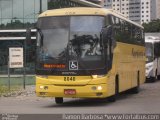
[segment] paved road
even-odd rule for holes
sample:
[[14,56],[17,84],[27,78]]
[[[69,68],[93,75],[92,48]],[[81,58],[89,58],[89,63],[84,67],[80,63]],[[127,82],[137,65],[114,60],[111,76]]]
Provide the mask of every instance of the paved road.
[[0,113],[6,113],[23,114],[21,113],[28,114],[54,114],[59,113],[57,114],[66,113],[77,113],[81,114],[86,113],[115,113],[160,113],[160,81],[158,81],[154,83],[146,83],[141,86],[141,89],[139,94],[123,94],[119,96],[118,100],[114,103],[110,103],[105,100],[93,99],[64,99],[64,104],[60,105],[56,105],[54,99],[48,98],[39,98],[34,95],[36,94],[27,95],[23,95],[15,97],[0,97]]

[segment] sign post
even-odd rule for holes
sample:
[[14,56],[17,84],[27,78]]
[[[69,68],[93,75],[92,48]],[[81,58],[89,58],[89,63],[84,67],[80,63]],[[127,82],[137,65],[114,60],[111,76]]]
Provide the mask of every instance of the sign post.
[[[9,78],[8,82],[9,86],[9,91],[10,89],[10,68],[23,68],[24,67],[23,52],[23,48],[21,47],[10,47],[9,50],[9,55],[8,70],[8,78]],[[25,76],[24,75],[24,79],[23,83],[24,83],[23,85],[25,90]]]
[[8,59],[8,88],[10,92],[10,74],[9,61],[9,56]]

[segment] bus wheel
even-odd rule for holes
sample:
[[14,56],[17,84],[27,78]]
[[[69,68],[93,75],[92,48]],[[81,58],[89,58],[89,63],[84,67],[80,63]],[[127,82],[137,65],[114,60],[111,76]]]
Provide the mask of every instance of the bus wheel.
[[155,77],[155,81],[158,80],[157,70],[156,69]]
[[136,94],[140,93],[139,92],[139,88],[141,87],[137,86],[131,89],[131,93]]
[[152,83],[154,83],[157,79],[158,81],[157,71],[157,69],[155,75],[155,76],[150,78]]
[[57,97],[56,96],[55,101],[57,104],[62,104],[63,102],[63,98],[61,97]]
[[115,94],[109,97],[108,96],[108,101],[111,102],[115,102],[117,98],[119,91],[119,90],[118,77],[117,75],[116,79],[115,88]]
[[157,75],[157,79],[160,80],[160,75]]
[[151,77],[150,79],[153,84],[156,80],[156,77]]

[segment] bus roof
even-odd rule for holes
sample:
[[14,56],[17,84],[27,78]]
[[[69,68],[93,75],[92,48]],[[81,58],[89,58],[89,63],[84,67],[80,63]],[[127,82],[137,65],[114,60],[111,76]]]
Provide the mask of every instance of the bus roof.
[[143,29],[143,27],[141,25],[130,20],[125,17],[120,13],[118,13],[110,9],[100,8],[84,7],[73,7],[69,8],[65,8],[59,9],[48,10],[39,15],[39,17],[57,16],[71,16],[86,15],[96,15],[107,16],[105,15],[110,14],[120,18],[126,21],[139,27]]
[[156,36],[145,36],[145,42],[147,43],[151,43],[160,42],[160,38]]

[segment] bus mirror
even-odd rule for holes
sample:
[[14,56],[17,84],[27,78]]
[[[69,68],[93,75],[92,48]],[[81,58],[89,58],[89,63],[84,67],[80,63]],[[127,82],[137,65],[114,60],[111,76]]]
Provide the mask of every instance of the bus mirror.
[[108,43],[107,35],[106,28],[102,28],[101,36],[102,36],[103,43],[106,44]]
[[112,26],[108,26],[103,28],[102,29],[102,36],[104,43],[108,43],[109,40],[111,40],[112,32]]
[[26,31],[26,41],[32,40],[31,39],[31,29],[29,27]]

